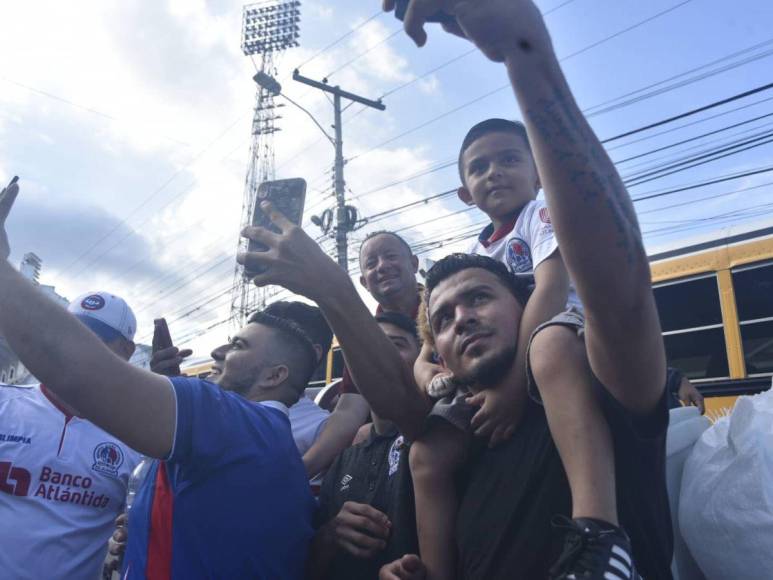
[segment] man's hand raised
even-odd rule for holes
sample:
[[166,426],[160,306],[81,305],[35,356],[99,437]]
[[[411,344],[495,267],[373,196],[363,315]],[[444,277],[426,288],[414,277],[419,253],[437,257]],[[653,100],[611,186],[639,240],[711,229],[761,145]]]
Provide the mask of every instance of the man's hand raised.
[[241,235],[267,246],[267,251],[243,252],[236,258],[239,263],[263,271],[252,279],[257,286],[276,284],[317,302],[332,294],[336,287],[341,284],[350,283],[348,275],[298,226],[291,222],[269,202],[263,202],[260,207],[269,217],[281,233],[275,233],[265,228],[257,227],[245,227]]
[[0,259],[8,259],[10,252],[10,246],[5,226],[6,220],[10,212],[14,202],[19,192],[19,188],[18,184],[14,182],[5,188],[0,193]]
[[[539,10],[532,0],[411,0],[404,19],[404,27],[406,32],[418,46],[424,46],[427,37],[423,27],[429,17],[439,11],[455,15],[456,22],[444,23],[443,27],[446,31],[469,39],[490,59],[497,62],[503,62],[512,56],[546,49],[552,51],[550,38]],[[384,0],[384,10],[394,9],[394,0]]]
[[171,377],[178,375],[174,371],[178,370],[181,363],[194,352],[189,349],[182,349],[172,346],[158,351],[153,354],[150,360],[150,368],[153,373]]

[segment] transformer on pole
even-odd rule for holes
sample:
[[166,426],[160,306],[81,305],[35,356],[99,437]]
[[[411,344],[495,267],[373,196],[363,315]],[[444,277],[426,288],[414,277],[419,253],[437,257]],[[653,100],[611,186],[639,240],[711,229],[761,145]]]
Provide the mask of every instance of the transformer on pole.
[[[275,160],[273,142],[273,134],[280,129],[274,123],[282,117],[277,112],[284,104],[275,104],[274,99],[276,92],[260,83],[259,77],[276,75],[275,65],[281,52],[299,45],[300,0],[269,0],[244,6],[241,47],[245,56],[259,55],[260,59],[255,65],[258,71],[255,77],[257,92],[251,131],[252,137],[249,167],[246,174],[241,221],[242,226],[250,224],[258,187],[262,182],[275,179]],[[231,317],[236,325],[243,325],[250,314],[265,305],[265,291],[254,286],[251,281],[244,278],[242,266],[237,263],[234,272],[231,306]],[[246,250],[247,242],[241,237],[238,243],[238,250]]]

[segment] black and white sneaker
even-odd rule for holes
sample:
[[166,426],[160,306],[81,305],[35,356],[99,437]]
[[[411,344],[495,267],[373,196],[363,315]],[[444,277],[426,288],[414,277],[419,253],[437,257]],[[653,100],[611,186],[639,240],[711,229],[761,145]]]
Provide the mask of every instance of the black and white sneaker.
[[563,516],[557,516],[553,521],[554,526],[567,531],[562,554],[550,571],[550,580],[641,580],[633,561],[630,541],[624,530],[601,520],[586,518],[579,518],[572,520]]

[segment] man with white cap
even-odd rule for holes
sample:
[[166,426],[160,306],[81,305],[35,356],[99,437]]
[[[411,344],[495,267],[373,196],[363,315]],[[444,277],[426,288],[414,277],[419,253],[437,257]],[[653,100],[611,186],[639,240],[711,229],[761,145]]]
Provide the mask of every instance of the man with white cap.
[[[294,322],[263,313],[253,315],[234,336],[217,384],[191,377],[168,378],[133,366],[114,354],[78,320],[45,296],[6,261],[11,251],[4,225],[19,190],[15,181],[0,193],[0,330],[25,366],[60,397],[101,428],[145,455],[156,459],[134,498],[129,518],[130,532],[122,576],[130,580],[148,578],[303,578],[306,555],[313,534],[312,519],[315,506],[301,458],[291,434],[288,409],[301,396],[318,361],[309,336]],[[26,537],[30,532],[21,527],[16,533]],[[95,463],[103,456],[97,452]]]
[[[0,512],[3,516],[0,532],[0,567],[7,578],[94,579],[98,577],[115,517],[121,512],[126,495],[129,476],[140,459],[140,454],[85,419],[42,384],[24,386],[0,385]],[[128,361],[134,351],[135,315],[124,300],[106,292],[89,292],[73,301],[67,309],[97,336],[117,356]]]

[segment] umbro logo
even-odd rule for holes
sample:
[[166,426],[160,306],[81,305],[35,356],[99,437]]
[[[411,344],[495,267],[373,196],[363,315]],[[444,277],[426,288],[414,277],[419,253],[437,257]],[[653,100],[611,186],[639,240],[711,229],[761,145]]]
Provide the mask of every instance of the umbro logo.
[[350,474],[346,474],[341,480],[340,484],[341,486],[339,491],[344,491],[348,489],[349,489],[350,485],[349,485],[353,478]]

